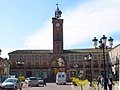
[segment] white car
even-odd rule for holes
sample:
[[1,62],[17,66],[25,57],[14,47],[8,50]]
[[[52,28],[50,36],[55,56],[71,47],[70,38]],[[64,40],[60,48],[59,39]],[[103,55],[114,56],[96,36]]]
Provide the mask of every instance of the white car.
[[56,76],[56,82],[57,86],[59,84],[66,84],[66,73],[64,72],[58,72]]
[[36,77],[30,77],[30,78],[28,86],[39,86],[39,85],[38,81]]
[[10,89],[15,90],[19,89],[22,90],[22,87],[23,83],[17,78],[7,78],[2,84],[2,90]]

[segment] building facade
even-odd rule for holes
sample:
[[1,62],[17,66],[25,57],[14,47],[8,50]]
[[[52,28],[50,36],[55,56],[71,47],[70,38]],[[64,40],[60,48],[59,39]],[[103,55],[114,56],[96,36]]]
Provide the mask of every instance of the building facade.
[[10,64],[8,59],[6,58],[4,58],[0,57],[0,82],[4,81],[9,75]]
[[[34,76],[39,77],[46,77],[48,81],[55,81],[56,76],[57,72],[62,71],[66,72],[67,76],[67,80],[71,80],[69,79],[74,76],[85,78],[89,78],[90,76],[90,67],[92,71],[92,77],[95,78],[96,78],[103,73],[103,67],[104,69],[103,60],[103,55],[102,50],[98,49],[88,48],[90,49],[72,49],[64,50],[63,39],[63,19],[61,19],[61,16],[62,12],[60,11],[58,5],[57,8],[55,12],[55,16],[52,18],[53,30],[53,50],[18,50],[8,53],[10,62],[11,60],[10,74],[16,75],[17,76],[22,75],[26,77]],[[105,54],[106,58],[105,59],[107,64],[109,60],[109,56],[108,53],[109,49],[107,49],[105,50]],[[85,60],[84,57],[89,54],[90,53],[92,54],[92,58],[91,63],[89,60]]]
[[119,80],[119,76],[120,70],[119,72],[120,68],[119,70],[120,66],[120,63],[119,65],[120,59],[120,44],[119,44],[116,46],[111,50],[109,52],[110,59],[112,67],[112,70],[115,75],[117,80]]

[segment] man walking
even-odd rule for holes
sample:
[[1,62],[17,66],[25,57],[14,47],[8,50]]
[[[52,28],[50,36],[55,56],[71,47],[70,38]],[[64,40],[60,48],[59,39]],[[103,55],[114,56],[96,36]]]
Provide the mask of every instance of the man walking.
[[43,79],[45,87],[46,86],[47,86],[46,82],[46,78],[44,77]]
[[109,90],[112,90],[112,85],[114,85],[113,80],[112,82],[112,78],[110,78],[109,74],[108,77],[108,84]]

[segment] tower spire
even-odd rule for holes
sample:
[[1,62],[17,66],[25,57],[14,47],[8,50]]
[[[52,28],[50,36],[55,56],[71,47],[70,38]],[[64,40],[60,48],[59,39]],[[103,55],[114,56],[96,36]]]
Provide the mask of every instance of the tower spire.
[[55,18],[58,19],[61,17],[62,11],[59,10],[58,3],[56,4],[57,8],[55,12]]

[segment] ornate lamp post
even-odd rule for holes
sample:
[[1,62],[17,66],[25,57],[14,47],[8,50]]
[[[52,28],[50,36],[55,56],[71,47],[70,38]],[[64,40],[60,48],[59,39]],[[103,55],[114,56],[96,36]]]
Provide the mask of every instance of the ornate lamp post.
[[24,65],[24,61],[17,61],[17,65],[19,66],[23,66]]
[[[109,47],[106,45],[106,43],[107,38],[104,34],[103,36],[100,40],[99,43],[99,48],[103,50],[103,54],[104,64],[104,90],[107,90],[107,83],[106,72],[106,68],[105,55],[105,50],[104,49]],[[113,44],[113,39],[111,37],[108,39],[110,47],[111,49]],[[94,48],[97,48],[97,43],[98,39],[95,38],[97,37],[94,37],[93,42],[95,44],[92,44],[96,47]]]
[[[20,60],[15,63],[17,64],[19,68],[24,65],[24,61],[21,61],[21,58]],[[20,77],[21,75],[20,70],[19,72]]]
[[91,66],[92,54],[90,52],[88,56],[87,54],[84,58],[85,60],[89,60],[90,62],[90,86],[92,86],[92,73]]

